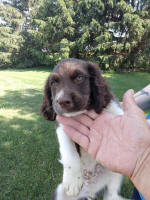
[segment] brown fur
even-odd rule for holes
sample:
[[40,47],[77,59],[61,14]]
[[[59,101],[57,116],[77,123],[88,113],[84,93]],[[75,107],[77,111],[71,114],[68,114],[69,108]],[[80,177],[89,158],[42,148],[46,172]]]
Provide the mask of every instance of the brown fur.
[[[83,110],[89,110],[94,109],[96,113],[100,113],[109,103],[113,97],[105,80],[101,75],[100,69],[98,65],[94,63],[76,59],[70,59],[65,59],[58,63],[55,67],[53,72],[51,73],[46,82],[44,91],[43,102],[40,110],[42,115],[48,120],[55,120],[56,114],[63,114],[63,112],[75,112]],[[64,92],[64,96],[61,102],[56,102],[55,98],[58,92],[62,90],[62,88]],[[82,77],[83,75],[83,80],[81,81],[77,78],[80,73]],[[59,105],[59,110],[58,108]]]

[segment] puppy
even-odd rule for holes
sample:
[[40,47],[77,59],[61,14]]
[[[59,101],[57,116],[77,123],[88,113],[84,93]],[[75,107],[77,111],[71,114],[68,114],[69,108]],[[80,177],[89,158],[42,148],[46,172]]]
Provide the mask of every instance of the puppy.
[[[78,115],[92,109],[97,113],[101,113],[104,109],[109,112],[115,115],[122,115],[123,111],[118,102],[114,98],[105,80],[101,75],[98,65],[91,62],[69,58],[71,59],[65,59],[58,63],[48,78],[46,82],[41,110],[42,115],[48,120],[55,120],[56,114],[63,115],[68,117]],[[60,154],[61,154],[61,162],[63,166],[63,181],[57,188],[53,196],[53,200],[83,200],[96,199],[98,192],[103,191],[103,196],[104,200],[120,200],[125,199],[118,195],[122,181],[122,175],[110,171],[98,163],[85,151],[71,140],[63,131],[63,126],[59,124],[56,131],[58,137]]]

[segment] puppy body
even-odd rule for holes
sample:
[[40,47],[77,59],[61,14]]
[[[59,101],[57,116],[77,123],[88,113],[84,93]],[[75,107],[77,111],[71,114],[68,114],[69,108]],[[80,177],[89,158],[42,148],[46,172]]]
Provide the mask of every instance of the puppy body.
[[[59,63],[54,70],[54,74],[49,77],[46,83],[45,90],[45,94],[43,100],[43,104],[41,108],[41,111],[45,118],[49,120],[54,120],[57,113],[68,117],[78,115],[85,112],[87,110],[94,109],[98,113],[104,110],[115,115],[122,115],[123,111],[111,93],[104,79],[100,75],[99,68],[92,63],[87,62],[75,59],[68,59]],[[80,154],[77,150],[76,145],[63,131],[63,125],[59,124],[56,131],[59,143],[59,148],[61,156],[61,162],[63,166],[63,181],[57,188],[53,197],[53,200],[81,200],[94,199],[99,191],[104,190],[104,200],[120,200],[125,199],[118,195],[122,181],[122,175],[110,171],[99,164],[85,151],[80,146]],[[75,72],[71,71],[72,67]]]
[[[63,125],[60,124],[56,131],[58,138],[60,146],[61,160],[61,164],[62,162],[64,168],[63,179],[63,183],[58,187],[57,192],[57,196],[56,200],[74,200],[81,199],[86,197],[88,199],[95,198],[98,192],[106,188],[104,195],[104,200],[122,200],[123,198],[118,195],[121,186],[122,180],[122,175],[118,174],[119,173],[114,173],[108,170],[95,161],[84,149],[80,147],[80,157],[76,149],[74,142],[64,133],[63,129]],[[122,115],[123,111],[116,101],[112,101],[105,109],[105,111],[115,115]],[[77,115],[81,113],[73,113],[71,114],[67,114],[67,117]],[[87,111],[82,111],[85,112]],[[82,190],[81,188],[82,185]]]

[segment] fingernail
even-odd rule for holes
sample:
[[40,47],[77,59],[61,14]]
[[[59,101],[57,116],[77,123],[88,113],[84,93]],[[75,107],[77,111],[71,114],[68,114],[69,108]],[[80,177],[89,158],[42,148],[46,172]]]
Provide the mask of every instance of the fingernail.
[[134,90],[132,89],[130,89],[131,94],[134,95]]

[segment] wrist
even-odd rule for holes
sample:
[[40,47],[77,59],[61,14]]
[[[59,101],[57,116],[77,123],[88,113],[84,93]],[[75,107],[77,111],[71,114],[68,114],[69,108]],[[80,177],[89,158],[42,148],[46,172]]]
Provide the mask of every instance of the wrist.
[[150,147],[142,154],[141,158],[139,158],[136,164],[136,166],[133,173],[131,177],[131,180],[135,186],[144,197],[146,199],[150,199],[150,189],[149,191],[150,185]]

